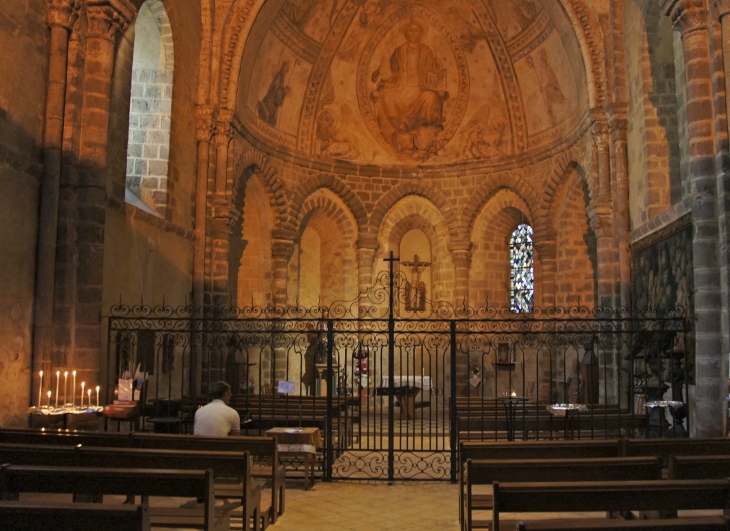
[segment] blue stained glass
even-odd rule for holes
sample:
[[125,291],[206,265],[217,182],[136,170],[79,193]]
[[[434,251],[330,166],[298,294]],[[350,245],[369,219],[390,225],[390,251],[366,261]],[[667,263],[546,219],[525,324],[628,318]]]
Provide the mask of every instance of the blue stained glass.
[[510,237],[510,264],[511,268],[510,291],[510,309],[516,313],[529,313],[533,311],[534,291],[534,257],[533,230],[531,226],[526,224],[520,224]]

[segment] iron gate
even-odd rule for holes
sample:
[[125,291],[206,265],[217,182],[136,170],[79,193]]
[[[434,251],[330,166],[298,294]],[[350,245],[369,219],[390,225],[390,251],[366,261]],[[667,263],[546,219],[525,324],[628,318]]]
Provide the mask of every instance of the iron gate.
[[[530,314],[514,314],[507,309],[458,307],[427,301],[415,306],[406,277],[390,270],[378,276],[375,286],[355,301],[320,307],[223,308],[201,314],[186,308],[115,305],[108,317],[106,384],[108,402],[114,399],[113,388],[125,371],[147,375],[142,398],[144,416],[179,415],[184,429],[198,405],[203,404],[212,381],[227,380],[234,390],[233,406],[252,420],[243,426],[251,434],[262,433],[271,426],[316,426],[324,434],[318,469],[325,480],[356,479],[407,480],[456,480],[457,437],[486,440],[513,438],[561,438],[568,435],[544,406],[576,397],[591,406],[570,436],[585,437],[643,436],[684,435],[689,426],[687,407],[670,411],[645,409],[642,401],[685,398],[692,377],[693,341],[681,312],[632,312],[602,308],[537,308]],[[521,402],[508,419],[501,407],[514,393]],[[295,382],[293,395],[275,395],[280,381]]]

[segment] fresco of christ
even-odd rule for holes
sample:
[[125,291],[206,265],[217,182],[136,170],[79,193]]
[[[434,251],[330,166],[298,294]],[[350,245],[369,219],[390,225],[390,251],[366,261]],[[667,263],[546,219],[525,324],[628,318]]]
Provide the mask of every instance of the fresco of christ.
[[373,75],[373,81],[379,80],[376,90],[371,93],[370,98],[376,104],[378,121],[378,125],[385,139],[400,153],[408,153],[417,158],[426,158],[433,153],[432,148],[437,133],[443,129],[443,103],[449,98],[449,93],[444,90],[446,77],[445,71],[441,63],[429,46],[421,42],[425,31],[423,24],[416,19],[410,18],[401,26],[401,32],[406,36],[406,42],[394,49],[390,58],[390,78],[380,80],[378,70]]

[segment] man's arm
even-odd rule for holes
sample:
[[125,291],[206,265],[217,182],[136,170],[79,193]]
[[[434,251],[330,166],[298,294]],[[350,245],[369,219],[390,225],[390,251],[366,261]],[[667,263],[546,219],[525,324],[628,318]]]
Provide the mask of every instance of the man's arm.
[[231,416],[231,428],[229,432],[229,436],[241,436],[240,425],[240,416],[237,411],[233,410],[233,414]]

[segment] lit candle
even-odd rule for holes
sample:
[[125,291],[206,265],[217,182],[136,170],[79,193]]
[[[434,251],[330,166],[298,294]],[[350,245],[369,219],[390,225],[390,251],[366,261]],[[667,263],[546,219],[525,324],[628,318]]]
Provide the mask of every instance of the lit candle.
[[46,406],[50,409],[51,396],[51,392],[50,389],[47,393],[48,401],[48,406]]
[[99,407],[99,396],[100,386],[96,386],[96,406]]
[[511,395],[512,397],[516,397],[517,396],[515,391],[512,391]]
[[41,408],[42,404],[42,398],[43,378],[43,371],[41,370],[39,374],[40,374],[39,393],[38,408]]
[[75,394],[76,376],[76,372],[75,369],[72,373],[73,378],[72,391],[72,408],[75,404]]
[[83,409],[83,402],[84,394],[85,382],[82,382],[81,385],[81,403],[80,405]]
[[59,389],[60,375],[60,371],[57,371],[56,374],[57,378],[56,393],[55,407],[57,408],[58,407]]
[[64,394],[63,405],[65,406],[67,402],[67,383],[68,371],[65,371],[64,374]]
[[88,407],[91,407],[91,391],[90,387],[87,391],[88,399]]

